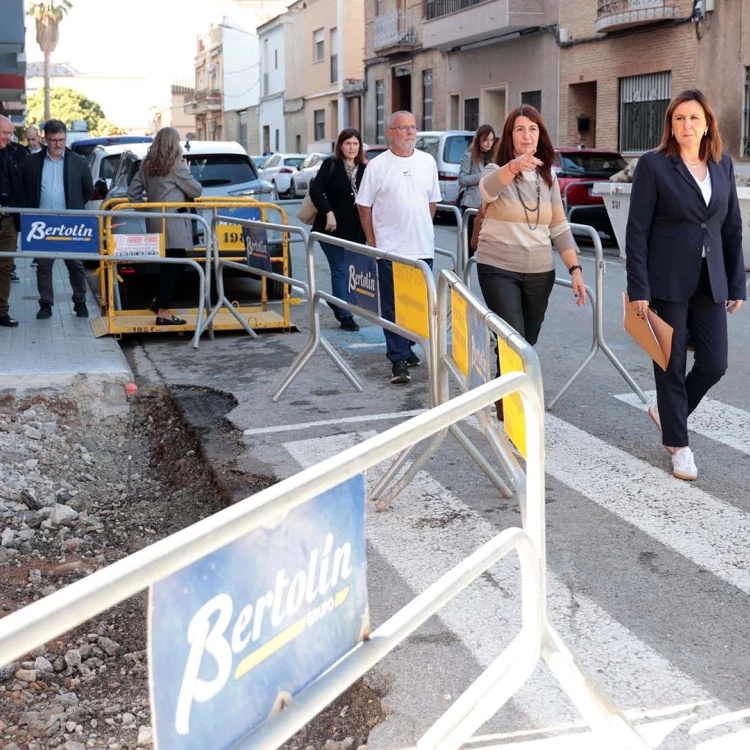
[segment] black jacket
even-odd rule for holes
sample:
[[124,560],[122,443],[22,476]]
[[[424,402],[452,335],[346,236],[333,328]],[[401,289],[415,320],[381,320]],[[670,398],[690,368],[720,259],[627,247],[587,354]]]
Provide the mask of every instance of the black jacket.
[[[67,149],[64,156],[64,188],[66,200],[66,208],[71,209],[84,209],[93,192],[93,183],[91,173],[86,158]],[[26,158],[21,167],[24,199],[27,208],[39,208],[41,193],[43,165],[48,151],[44,148],[43,150]]]
[[[318,211],[313,227],[314,231],[325,233],[327,211],[333,211],[337,224],[336,232],[327,233],[339,238],[363,244],[365,240],[351,184],[347,175],[344,162],[335,160],[331,157],[323,162],[310,187],[310,197]],[[355,181],[358,189],[365,169],[365,164],[359,164],[357,170]]]
[[717,165],[712,159],[708,163],[712,192],[708,207],[697,183],[679,156],[669,157],[662,153],[650,152],[640,158],[634,177],[626,235],[627,290],[631,300],[650,300],[656,298],[671,302],[685,302],[694,294],[701,270],[702,249],[706,247],[706,257],[713,298],[715,303],[746,298],[744,261],[742,246],[742,223],[731,158],[725,153]]
[[[14,153],[10,146],[14,144],[10,144],[0,152],[0,157],[3,161],[0,165],[2,172],[0,176],[0,207],[4,205],[19,208],[24,206],[24,199],[22,189],[21,179]],[[20,230],[20,215],[14,213],[13,217],[17,232]],[[2,208],[0,208],[0,213],[2,213]]]

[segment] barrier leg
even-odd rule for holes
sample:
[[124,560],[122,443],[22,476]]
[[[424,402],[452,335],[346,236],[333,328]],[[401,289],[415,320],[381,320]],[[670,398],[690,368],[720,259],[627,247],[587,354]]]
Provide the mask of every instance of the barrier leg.
[[641,389],[637,384],[629,373],[619,361],[606,343],[602,337],[599,341],[599,346],[604,353],[630,387],[644,404],[648,404],[649,400]]
[[500,492],[502,496],[507,499],[512,497],[513,493],[493,467],[481,453],[456,425],[453,425],[449,428],[451,433],[461,445],[464,449]]
[[199,282],[199,303],[197,313],[195,330],[192,342],[192,347],[196,350],[199,346],[199,342],[202,330],[203,330],[202,322],[205,306],[205,300],[206,278],[205,274],[202,269],[198,268]]
[[383,476],[375,486],[371,494],[371,500],[378,500],[384,491],[385,488],[397,474],[411,455],[417,445],[413,445],[402,452],[391,464]]
[[547,410],[551,410],[559,399],[573,383],[594,357],[599,347],[599,343],[595,340],[585,358],[581,364],[568,380],[558,393],[546,406]]

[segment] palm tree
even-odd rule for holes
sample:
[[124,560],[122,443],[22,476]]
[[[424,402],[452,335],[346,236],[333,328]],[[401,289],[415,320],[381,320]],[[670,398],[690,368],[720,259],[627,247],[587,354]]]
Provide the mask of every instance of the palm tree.
[[36,24],[36,40],[44,54],[44,113],[45,123],[50,117],[50,58],[58,43],[59,37],[59,25],[63,17],[72,6],[71,0],[47,0],[39,2],[32,2],[27,14],[35,18]]

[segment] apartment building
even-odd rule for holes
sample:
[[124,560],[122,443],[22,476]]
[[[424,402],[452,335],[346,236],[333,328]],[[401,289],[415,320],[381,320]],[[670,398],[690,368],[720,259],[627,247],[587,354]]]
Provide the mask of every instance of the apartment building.
[[488,123],[500,131],[508,111],[523,103],[529,103],[540,109],[545,118],[553,141],[557,140],[559,54],[556,39],[558,0],[426,0],[422,34],[422,47],[438,50],[443,57],[443,78],[434,89],[444,98],[445,116],[439,126],[454,129],[475,130],[480,124]]
[[179,132],[181,140],[185,140],[189,133],[195,134],[195,118],[184,113],[186,98],[194,96],[194,88],[191,83],[186,82],[180,83],[175,81],[170,88],[170,100],[152,109],[152,126],[151,131],[153,135],[164,127],[173,127]]
[[0,113],[10,118],[15,125],[19,126],[23,124],[23,115],[25,107],[25,82],[26,66],[24,50],[25,46],[25,14],[23,0],[7,0],[3,4],[3,21],[0,25]]
[[284,112],[286,135],[286,150],[295,152],[312,151],[331,152],[340,129],[350,126],[358,127],[361,123],[363,82],[364,16],[364,0],[297,0],[288,7],[290,21],[285,26],[285,89]]
[[198,38],[195,60],[195,92],[185,98],[185,114],[195,118],[196,136],[197,140],[224,140],[223,92],[222,88],[223,78],[222,73],[224,69],[222,40],[223,28],[219,25],[211,28],[208,34]]
[[293,14],[284,13],[259,26],[257,30],[260,47],[260,73],[261,89],[259,111],[259,153],[287,151],[284,106],[285,99],[286,53],[286,26],[292,22]]
[[427,49],[423,44],[423,25],[425,18],[425,9],[431,5],[430,0],[365,0],[365,85],[363,139],[369,143],[385,143],[387,118],[390,113],[399,110],[412,111],[421,129],[442,129],[446,127],[446,110],[444,63],[443,57],[437,48]]

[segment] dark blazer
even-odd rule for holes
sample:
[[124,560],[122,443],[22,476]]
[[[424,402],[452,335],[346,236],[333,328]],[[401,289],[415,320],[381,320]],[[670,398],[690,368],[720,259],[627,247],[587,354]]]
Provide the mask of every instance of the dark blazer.
[[[64,188],[66,200],[66,208],[71,209],[84,209],[86,204],[91,198],[93,191],[93,183],[91,173],[86,158],[66,148],[64,158]],[[29,208],[39,208],[41,194],[43,166],[48,150],[44,148],[40,152],[28,156],[21,166],[21,171],[25,204]]]
[[698,283],[704,245],[713,298],[716,303],[746,298],[744,261],[742,246],[742,224],[731,158],[725,153],[717,165],[712,159],[708,163],[712,192],[708,207],[697,183],[679,156],[669,157],[662,153],[650,152],[640,158],[634,177],[626,235],[627,292],[631,300],[650,300],[654,298],[672,302],[685,302],[694,294]]
[[[15,145],[11,143],[2,151],[0,151],[0,158],[4,161],[0,165],[0,169],[5,168],[7,176],[9,193],[6,199],[0,198],[0,206],[4,205],[3,200],[5,200],[8,206],[20,208],[25,206],[19,165],[16,156],[10,146]],[[13,214],[13,218],[16,229],[16,231],[20,231],[20,220],[21,218],[19,214]],[[0,214],[2,210],[0,207]]]
[[[330,157],[323,162],[310,187],[310,198],[318,210],[313,226],[314,231],[325,233],[327,211],[333,211],[336,218],[337,230],[330,235],[362,244],[366,241],[361,225],[353,191],[343,160],[338,161]],[[359,189],[366,165],[361,163],[357,169],[355,181]]]

